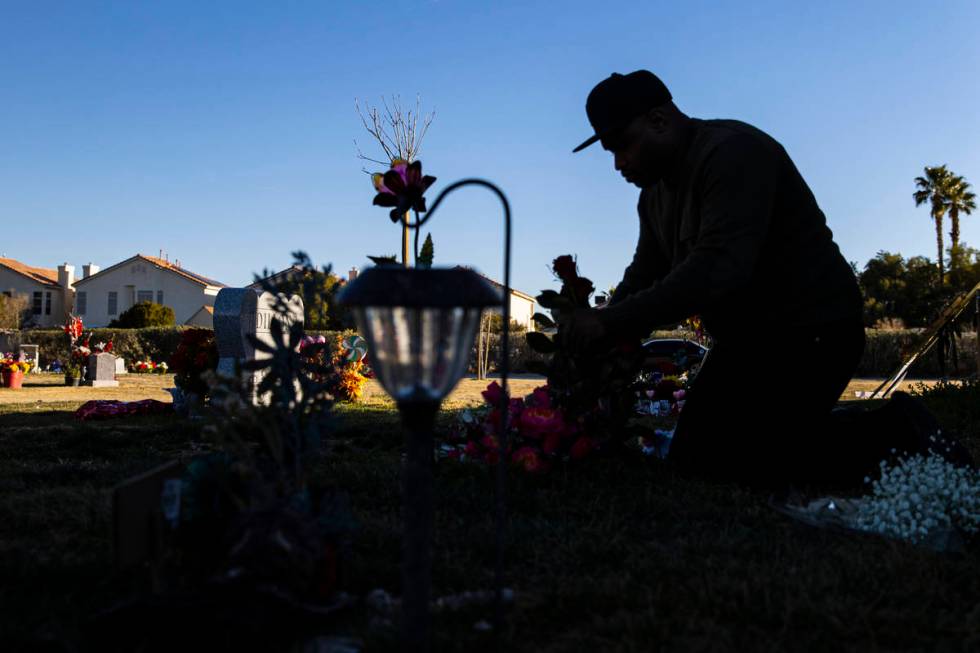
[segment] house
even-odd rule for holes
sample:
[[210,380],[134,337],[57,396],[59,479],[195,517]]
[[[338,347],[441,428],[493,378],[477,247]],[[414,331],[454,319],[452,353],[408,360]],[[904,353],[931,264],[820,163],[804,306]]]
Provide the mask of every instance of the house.
[[8,297],[23,297],[26,301],[27,309],[23,326],[49,327],[62,325],[72,307],[74,274],[74,267],[67,264],[62,265],[55,269],[33,267],[11,258],[0,258],[0,293]]
[[[532,317],[535,312],[536,300],[533,296],[513,288],[510,288],[510,316],[512,321],[525,327],[528,331],[532,331],[536,330],[535,324]],[[503,292],[504,285],[480,273],[479,274],[494,287]],[[493,309],[493,312],[500,313],[502,309]]]
[[217,294],[224,284],[182,268],[179,263],[160,258],[138,254],[103,270],[91,265],[82,267],[87,270],[83,277],[74,283],[75,296],[74,313],[83,318],[86,326],[93,327],[105,326],[136,303],[148,301],[168,306],[173,309],[177,324],[183,324],[192,319],[202,320],[201,312],[204,307],[213,306]]
[[208,328],[213,328],[214,321],[213,319],[214,309],[213,305],[202,305],[200,309],[192,315],[189,319],[184,322],[184,325]]

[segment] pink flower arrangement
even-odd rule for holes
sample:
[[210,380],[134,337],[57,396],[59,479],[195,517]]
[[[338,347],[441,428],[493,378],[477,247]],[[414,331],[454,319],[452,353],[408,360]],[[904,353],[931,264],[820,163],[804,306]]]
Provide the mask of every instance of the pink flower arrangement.
[[[554,406],[548,386],[541,386],[523,398],[510,398],[508,402],[508,447],[506,453],[510,462],[520,469],[533,474],[547,473],[558,460],[578,460],[588,457],[596,448],[596,442],[582,434],[580,426],[569,420],[562,410]],[[480,461],[494,465],[499,459],[500,452],[497,435],[500,425],[499,403],[503,397],[503,389],[495,380],[481,393],[486,403],[475,410],[463,411],[454,429],[455,445],[451,445],[446,457],[459,460]]]

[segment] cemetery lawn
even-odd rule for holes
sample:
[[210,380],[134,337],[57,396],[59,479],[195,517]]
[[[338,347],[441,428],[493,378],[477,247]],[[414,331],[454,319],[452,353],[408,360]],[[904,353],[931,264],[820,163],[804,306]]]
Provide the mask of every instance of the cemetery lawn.
[[[596,459],[537,478],[514,472],[509,487],[508,583],[517,593],[502,649],[509,651],[645,651],[980,650],[980,547],[975,543],[962,555],[940,554],[871,536],[842,535],[797,525],[769,509],[766,495],[727,485],[713,485],[675,476],[667,465],[637,456]],[[70,417],[79,400],[12,403],[0,392],[0,650],[69,650],[56,643],[77,643],[86,617],[126,596],[135,579],[112,573],[110,490],[114,484],[171,459],[207,450],[198,435],[199,425],[168,416],[136,417],[81,424]],[[349,491],[359,528],[343,570],[344,590],[359,597],[378,587],[398,594],[400,521],[398,468],[401,436],[397,411],[373,390],[362,404],[339,406],[337,424],[316,474]],[[434,595],[492,588],[492,475],[486,467],[443,461],[436,466],[437,502],[433,573]],[[437,650],[474,652],[494,649],[492,635],[473,629],[474,622],[491,617],[488,609],[476,608],[437,617]],[[398,650],[386,631],[369,628],[364,610],[355,607],[336,621],[324,621],[324,632],[351,634],[367,642],[367,650]],[[932,405],[944,424],[956,421],[974,455],[980,454],[980,421],[939,402]],[[479,398],[476,389],[452,402],[455,408]],[[444,432],[449,416],[444,413],[438,428]]]

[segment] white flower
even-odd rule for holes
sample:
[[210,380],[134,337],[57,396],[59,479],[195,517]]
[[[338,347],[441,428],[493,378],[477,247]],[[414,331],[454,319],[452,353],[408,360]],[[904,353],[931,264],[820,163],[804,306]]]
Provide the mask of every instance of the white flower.
[[918,455],[906,458],[890,466],[884,461],[880,464],[881,477],[872,483],[872,496],[859,507],[856,525],[861,529],[913,541],[920,541],[935,529],[954,527],[971,534],[980,531],[980,472],[954,467],[936,454],[925,457]]

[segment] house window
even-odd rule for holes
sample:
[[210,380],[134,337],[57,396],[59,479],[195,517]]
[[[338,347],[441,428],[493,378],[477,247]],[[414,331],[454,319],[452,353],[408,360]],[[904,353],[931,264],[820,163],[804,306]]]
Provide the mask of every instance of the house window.
[[79,315],[85,315],[87,311],[87,293],[84,291],[80,291],[76,293],[76,313]]
[[137,303],[148,302],[153,303],[153,291],[147,290],[141,290],[137,292]]
[[156,303],[162,305],[163,303],[163,291],[159,289],[156,293]]
[[33,315],[42,315],[42,292],[37,291],[33,293],[32,310]]
[[116,291],[108,291],[108,299],[107,314],[113,316],[117,314],[118,300],[118,295]]
[[45,293],[45,309],[44,311],[45,315],[51,315],[51,303],[52,299],[50,290]]

